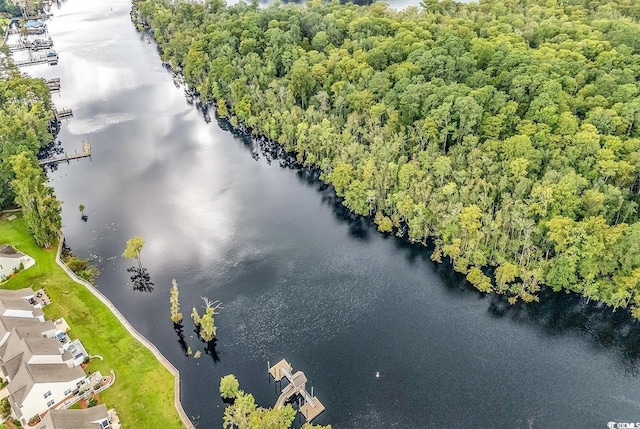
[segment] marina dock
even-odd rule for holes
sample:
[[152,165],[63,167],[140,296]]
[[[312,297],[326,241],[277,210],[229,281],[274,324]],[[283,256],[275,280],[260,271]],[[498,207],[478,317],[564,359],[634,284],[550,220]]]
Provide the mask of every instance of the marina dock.
[[283,408],[287,402],[297,395],[301,397],[304,403],[299,409],[307,421],[310,422],[325,410],[324,406],[317,397],[308,393],[306,389],[307,378],[303,371],[298,371],[292,374],[292,366],[284,358],[273,366],[269,367],[269,374],[273,377],[275,381],[280,381],[285,378],[288,383],[282,390],[280,395],[276,401],[275,408]]

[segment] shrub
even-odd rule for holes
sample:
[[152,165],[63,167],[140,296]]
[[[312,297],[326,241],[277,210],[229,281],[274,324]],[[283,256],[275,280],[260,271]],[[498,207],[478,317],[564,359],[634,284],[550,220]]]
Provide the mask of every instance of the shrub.
[[90,408],[96,406],[98,402],[95,397],[91,396],[87,401],[87,407]]
[[4,419],[6,420],[11,414],[11,407],[9,402],[7,398],[3,398],[0,402],[0,416]]
[[71,254],[69,254],[63,257],[64,263],[77,275],[81,278],[89,282],[89,283],[93,283],[99,274],[98,268],[90,264],[88,259],[82,259],[75,256]]

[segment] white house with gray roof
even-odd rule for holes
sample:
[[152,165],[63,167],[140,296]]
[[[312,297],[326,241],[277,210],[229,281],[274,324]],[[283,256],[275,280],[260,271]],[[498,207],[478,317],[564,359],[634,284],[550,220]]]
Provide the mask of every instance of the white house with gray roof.
[[24,330],[21,328],[14,328],[11,333],[8,339],[0,348],[0,368],[4,374],[5,378],[9,381],[14,377],[15,372],[8,369],[12,362],[23,362],[29,364],[54,364],[63,363],[70,367],[74,367],[72,355],[63,349],[63,345],[55,338],[44,338],[38,331]]
[[0,289],[0,316],[8,317],[29,318],[35,318],[44,323],[44,314],[40,305],[36,305],[34,298],[35,294],[31,288],[23,288],[25,289],[11,290]]
[[47,320],[43,322],[36,318],[24,318],[0,316],[0,347],[2,347],[8,339],[13,329],[19,327],[22,332],[32,332],[40,336],[48,338],[55,338],[58,330],[55,324],[51,321]]
[[86,375],[80,367],[69,368],[66,364],[32,364],[22,363],[15,376],[9,383],[7,387],[9,394],[9,401],[16,417],[24,423],[34,416],[44,412],[74,392],[85,383]]
[[101,404],[91,408],[79,410],[52,410],[44,417],[42,421],[37,427],[37,429],[107,429],[111,427],[110,420],[106,406]]
[[[0,290],[0,372],[7,381],[8,400],[12,408],[14,417],[26,424],[33,416],[44,413],[76,391],[85,383],[86,376],[83,370],[77,366],[87,354],[79,341],[70,342],[64,333],[56,328],[52,321],[44,321],[43,310],[34,304],[32,289],[27,288],[15,291]],[[64,335],[64,342],[58,335]]]
[[18,251],[11,246],[7,245],[0,245],[0,280],[11,275],[16,270],[20,267],[21,263],[25,269],[35,265],[35,260],[32,258]]

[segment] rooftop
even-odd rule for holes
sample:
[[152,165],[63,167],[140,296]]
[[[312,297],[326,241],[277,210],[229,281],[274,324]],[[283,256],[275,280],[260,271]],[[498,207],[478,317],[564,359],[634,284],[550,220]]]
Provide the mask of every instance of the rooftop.
[[0,257],[4,257],[6,258],[11,257],[18,258],[24,255],[13,248],[12,246],[8,245],[0,245]]
[[103,403],[92,408],[82,409],[52,410],[45,416],[39,429],[92,429],[101,428],[99,422],[109,419],[109,415],[106,407]]
[[16,374],[7,387],[9,393],[13,400],[18,406],[22,405],[23,401],[36,383],[70,382],[79,379],[85,379],[84,371],[79,367],[70,368],[65,364],[26,364],[22,361]]

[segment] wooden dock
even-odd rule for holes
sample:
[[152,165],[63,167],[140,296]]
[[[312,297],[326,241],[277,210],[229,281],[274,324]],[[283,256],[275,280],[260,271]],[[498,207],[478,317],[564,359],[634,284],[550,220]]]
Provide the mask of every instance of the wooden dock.
[[27,28],[27,34],[32,35],[39,35],[46,34],[47,32],[47,27],[48,26],[44,25],[40,27],[35,27]]
[[57,65],[58,61],[58,55],[56,54],[52,56],[45,55],[47,56],[41,56],[24,60],[19,60],[13,62],[18,67],[22,67],[26,66],[42,64]]
[[53,42],[50,37],[47,39],[40,39],[29,41],[31,40],[22,39],[17,43],[13,44],[9,44],[8,47],[10,52],[16,52],[25,50],[29,50],[36,51],[49,49],[53,46]]
[[306,388],[307,378],[303,371],[298,371],[292,375],[292,366],[284,358],[273,366],[269,367],[269,373],[276,381],[280,381],[284,378],[289,382],[283,389],[275,404],[275,408],[282,408],[293,396],[300,395],[305,403],[300,407],[300,411],[308,422],[314,419],[326,409],[317,397],[307,392]]
[[[53,111],[55,119],[58,123],[62,123],[62,119],[69,119],[73,117],[73,113],[71,109],[65,109],[59,110],[55,108],[54,107]],[[59,81],[58,83],[58,88],[59,86]]]
[[50,92],[59,92],[61,87],[60,84],[60,78],[51,78],[53,79],[45,80],[45,81],[47,85],[49,88]]
[[39,165],[42,166],[53,164],[56,164],[60,162],[65,162],[69,163],[72,160],[84,158],[91,157],[91,147],[90,142],[83,142],[83,146],[82,153],[75,152],[74,154],[68,154],[66,153],[62,156],[50,158],[43,160],[39,161]]

